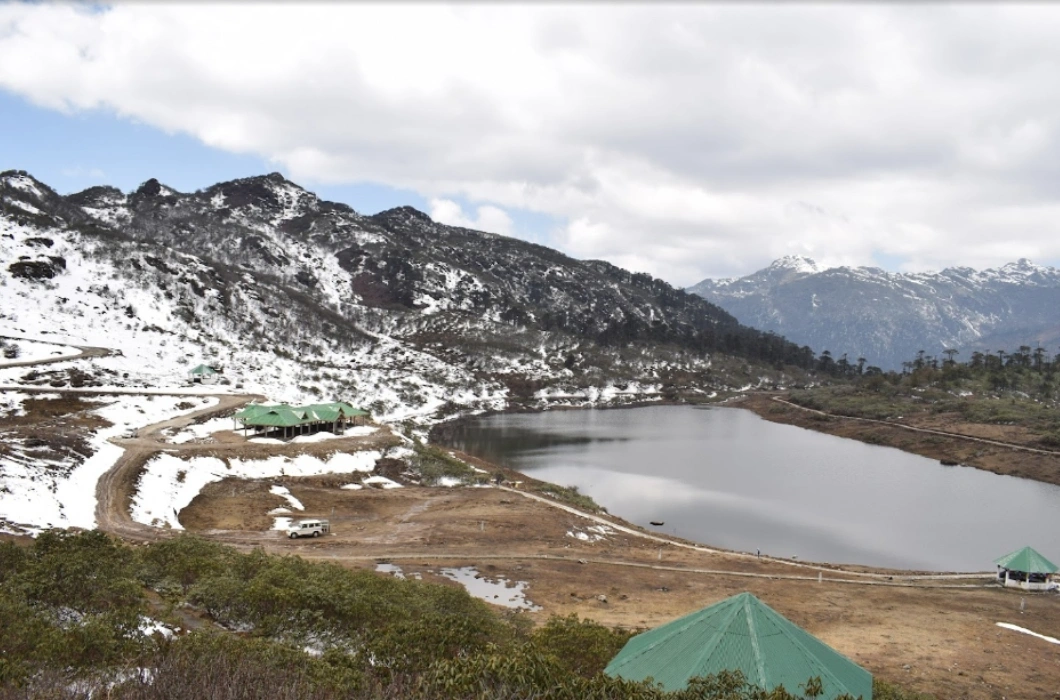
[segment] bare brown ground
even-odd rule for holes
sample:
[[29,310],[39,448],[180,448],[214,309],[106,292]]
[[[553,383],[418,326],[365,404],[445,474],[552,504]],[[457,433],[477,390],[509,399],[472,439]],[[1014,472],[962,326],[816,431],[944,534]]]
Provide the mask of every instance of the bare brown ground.
[[909,417],[901,423],[869,420],[826,415],[819,411],[801,408],[775,400],[773,395],[757,394],[744,397],[731,404],[754,412],[764,419],[876,444],[889,446],[933,459],[951,461],[999,474],[1015,476],[1060,485],[1060,453],[1036,447],[1033,441],[1037,438],[1019,426],[996,426],[962,421],[958,414],[941,414]]
[[[1060,635],[1060,596],[1026,594],[1027,612],[1019,613],[1020,593],[989,585],[989,578],[917,578],[893,571],[874,576],[725,552],[695,551],[615,531],[599,542],[584,542],[567,535],[597,523],[509,490],[474,488],[422,488],[341,490],[342,478],[330,476],[251,483],[220,483],[205,491],[180,515],[184,526],[234,543],[257,543],[268,551],[339,563],[352,568],[374,568],[377,562],[391,562],[428,580],[456,586],[439,575],[443,567],[474,566],[487,577],[528,582],[527,596],[543,610],[525,614],[540,622],[552,614],[574,613],[615,627],[646,628],[655,626],[742,591],[748,591],[886,680],[943,698],[1060,698],[1060,648],[1045,641],[997,627],[996,622],[1009,622],[1051,636]],[[294,541],[256,529],[268,526],[264,513],[282,503],[266,486],[282,482],[306,507],[305,515],[331,518],[334,536]]]

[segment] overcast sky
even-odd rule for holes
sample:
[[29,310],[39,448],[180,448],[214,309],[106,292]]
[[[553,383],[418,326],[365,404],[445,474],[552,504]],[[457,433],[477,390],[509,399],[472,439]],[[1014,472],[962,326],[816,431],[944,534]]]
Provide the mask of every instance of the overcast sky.
[[599,258],[685,286],[707,277],[743,276],[786,254],[805,254],[824,264],[876,265],[893,270],[939,269],[950,265],[994,266],[1023,257],[1055,266],[1060,255],[1060,5],[774,4],[575,5],[441,4],[168,4],[139,2],[101,8],[34,4],[0,4],[0,168],[25,168],[63,192],[103,180],[127,189],[152,176],[192,190],[232,176],[279,170],[299,184],[368,211],[405,202],[424,209],[437,220],[535,240],[581,258]]

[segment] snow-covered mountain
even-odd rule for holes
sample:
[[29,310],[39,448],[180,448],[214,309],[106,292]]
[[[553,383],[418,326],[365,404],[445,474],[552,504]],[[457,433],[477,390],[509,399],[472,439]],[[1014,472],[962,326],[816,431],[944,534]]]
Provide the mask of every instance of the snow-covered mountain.
[[959,350],[958,359],[967,359],[973,351],[1017,350],[1020,346],[1043,347],[1053,354],[1060,343],[1060,270],[1037,265],[1025,259],[996,268],[979,271],[963,266],[930,273],[890,273],[876,267],[842,267],[823,269],[806,257],[788,256],[753,274],[737,279],[705,280],[688,289],[724,308],[742,323],[781,334],[818,352],[829,350],[835,358],[846,352],[852,364],[860,357],[884,369],[901,369],[902,363],[914,359],[919,351],[937,357],[946,347]]
[[102,186],[64,197],[23,171],[0,172],[0,335],[117,348],[123,355],[76,361],[32,369],[0,366],[0,384],[163,386],[184,381],[187,370],[203,362],[222,366],[230,387],[291,401],[343,399],[364,405],[383,421],[429,423],[454,413],[559,401],[584,402],[656,399],[677,390],[706,392],[756,381],[780,364],[808,364],[796,345],[743,326],[718,307],[645,274],[633,274],[601,261],[577,261],[548,248],[506,237],[442,225],[408,206],[365,217],[344,205],[321,200],[277,174],[225,182],[194,193],[180,193],[152,179],[130,194]]

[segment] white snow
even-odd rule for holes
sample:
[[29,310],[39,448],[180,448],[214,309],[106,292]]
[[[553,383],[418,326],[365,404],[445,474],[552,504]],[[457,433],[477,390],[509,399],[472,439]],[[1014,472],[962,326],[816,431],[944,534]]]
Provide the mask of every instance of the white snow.
[[[354,427],[350,427],[338,434],[325,431],[306,435],[300,435],[293,438],[290,442],[299,443],[313,443],[347,437],[364,436],[370,435],[377,431],[378,427],[366,426],[358,426]],[[263,441],[269,438],[262,438]]]
[[160,621],[140,615],[140,624],[138,630],[142,635],[147,636],[157,633],[168,640],[175,635],[176,630],[172,627]]
[[40,209],[26,202],[11,198],[5,198],[5,201],[10,203],[20,208],[30,214],[39,215],[43,213]]
[[344,490],[359,490],[364,488],[362,484],[356,483],[351,483],[347,484],[343,484],[340,488]]
[[177,444],[181,444],[196,440],[204,440],[215,432],[223,431],[227,430],[230,431],[234,429],[233,420],[229,417],[223,418],[216,418],[200,423],[192,424],[169,436],[167,441]]
[[70,357],[79,355],[81,352],[78,348],[69,346],[24,339],[15,340],[0,338],[0,342],[5,342],[9,345],[16,345],[20,352],[18,357],[9,359],[0,355],[0,367],[11,364],[51,359],[58,357]]
[[1027,629],[1009,623],[997,622],[996,625],[1003,628],[1029,635],[1054,644],[1060,644],[1060,639],[1040,634]]
[[8,186],[30,193],[39,198],[43,197],[42,193],[31,178],[23,175],[15,174],[7,176],[5,179]]
[[[51,527],[76,527],[91,529],[95,527],[96,482],[121,457],[122,449],[108,440],[131,433],[134,429],[215,404],[217,399],[146,395],[113,395],[104,399],[92,398],[92,402],[105,402],[101,406],[90,411],[112,424],[91,434],[88,443],[93,453],[80,464],[62,463],[25,459],[17,447],[0,458],[0,520],[19,526],[22,531],[34,532]],[[192,403],[192,408],[176,409],[179,403]],[[1,524],[0,530],[17,532]]]
[[573,530],[567,531],[566,535],[581,541],[594,542],[607,539],[607,535],[614,534],[614,530],[605,525],[595,525],[584,527],[575,527]]
[[277,495],[287,500],[291,507],[297,510],[305,510],[304,505],[295,497],[291,493],[286,487],[275,485],[270,488],[270,493]]
[[326,460],[310,455],[298,455],[294,457],[275,456],[262,460],[248,460],[230,459],[227,463],[215,457],[200,457],[184,460],[169,454],[160,454],[148,462],[137,486],[131,510],[132,520],[145,524],[183,530],[178,519],[179,512],[189,504],[207,484],[229,478],[257,479],[284,476],[309,476],[332,473],[370,472],[383,453],[376,451],[362,451],[355,453],[337,453]]
[[401,484],[395,482],[385,477],[378,475],[373,475],[362,480],[362,484],[377,484],[381,486],[381,488],[386,489],[401,488]]
[[[447,400],[477,410],[497,410],[506,406],[507,389],[497,382],[479,379],[471,370],[445,361],[380,332],[363,329],[370,339],[340,352],[316,341],[313,366],[274,353],[272,346],[246,342],[245,332],[216,310],[217,292],[212,288],[178,299],[167,299],[149,274],[129,275],[129,260],[113,261],[100,242],[66,229],[41,229],[0,217],[0,259],[41,258],[42,252],[25,241],[44,235],[55,242],[46,254],[64,257],[67,267],[49,281],[6,278],[0,288],[0,335],[70,344],[120,348],[123,354],[48,365],[48,370],[58,372],[76,367],[94,375],[112,371],[104,386],[170,390],[187,385],[187,369],[199,363],[219,361],[225,365],[224,383],[211,388],[196,386],[190,393],[242,391],[263,394],[279,402],[306,403],[334,398],[369,408],[378,422],[429,421]],[[357,308],[349,299],[350,276],[333,256],[322,254],[320,249],[284,238],[284,253],[305,260],[319,280],[318,291],[335,309]],[[269,327],[271,315],[259,298],[260,284],[249,274],[240,293],[241,318],[260,327]],[[192,255],[175,254],[166,264],[180,268],[182,277],[209,276],[210,268]],[[19,385],[28,368],[0,367],[0,385]],[[280,240],[272,228],[258,226],[270,244]],[[138,259],[143,271],[152,267]]]

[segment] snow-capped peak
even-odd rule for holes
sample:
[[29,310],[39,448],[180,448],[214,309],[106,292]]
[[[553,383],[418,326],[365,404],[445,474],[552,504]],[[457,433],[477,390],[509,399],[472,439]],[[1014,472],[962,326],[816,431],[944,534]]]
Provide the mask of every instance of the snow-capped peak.
[[769,267],[770,270],[786,270],[800,273],[813,274],[821,271],[818,265],[813,259],[799,255],[786,255],[774,261]]
[[44,196],[38,186],[37,181],[27,173],[23,171],[8,171],[2,174],[2,179],[7,188],[18,190],[29,193],[35,197],[40,198]]

